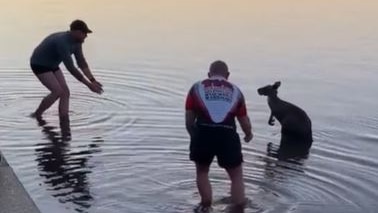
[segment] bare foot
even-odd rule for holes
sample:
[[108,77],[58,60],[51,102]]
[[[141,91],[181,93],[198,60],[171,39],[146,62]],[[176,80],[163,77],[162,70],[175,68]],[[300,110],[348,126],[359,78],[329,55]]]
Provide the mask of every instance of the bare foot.
[[33,118],[41,119],[42,117],[42,115],[40,114],[36,114],[38,113],[34,112],[30,114],[30,117]]
[[37,121],[39,126],[43,126],[47,123],[42,117],[42,115],[38,115],[34,112],[30,114],[31,119],[32,118],[35,118]]

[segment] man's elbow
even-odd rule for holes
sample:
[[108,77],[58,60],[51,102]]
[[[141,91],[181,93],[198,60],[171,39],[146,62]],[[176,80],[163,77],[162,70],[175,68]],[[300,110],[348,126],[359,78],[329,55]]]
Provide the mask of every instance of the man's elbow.
[[89,67],[87,63],[78,63],[78,67],[82,70],[88,69]]

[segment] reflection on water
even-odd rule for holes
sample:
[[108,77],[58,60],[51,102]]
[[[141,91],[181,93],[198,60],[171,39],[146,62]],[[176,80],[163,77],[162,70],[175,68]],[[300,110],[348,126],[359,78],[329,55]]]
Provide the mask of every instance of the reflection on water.
[[47,189],[51,191],[52,196],[56,197],[61,203],[73,203],[77,212],[84,212],[91,207],[93,200],[90,189],[88,174],[91,174],[91,168],[88,164],[88,161],[92,154],[100,151],[99,143],[104,142],[99,138],[97,138],[88,144],[88,149],[84,151],[72,151],[70,148],[71,139],[69,119],[60,119],[60,133],[57,132],[58,128],[47,123],[44,119],[41,118],[36,120],[41,127],[47,141],[46,143],[36,144],[36,160],[38,164],[39,175],[45,179],[44,183],[48,186]]
[[309,157],[309,153],[303,154],[303,151],[299,150],[294,147],[292,149],[286,148],[284,156],[279,154],[280,148],[280,146],[276,145],[271,142],[270,141],[267,145],[267,150],[266,148],[267,154],[267,156],[276,158],[283,161],[286,161],[294,163],[299,163],[300,161],[301,160],[306,159]]

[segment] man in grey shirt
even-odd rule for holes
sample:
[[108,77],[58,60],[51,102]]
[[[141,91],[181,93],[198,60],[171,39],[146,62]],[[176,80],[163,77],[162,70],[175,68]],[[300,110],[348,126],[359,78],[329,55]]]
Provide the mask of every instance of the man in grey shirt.
[[[59,98],[59,115],[62,123],[62,119],[68,120],[69,104],[69,100],[70,92],[61,69],[59,68],[59,64],[63,62],[68,71],[79,81],[86,85],[91,91],[100,94],[103,92],[102,85],[96,81],[89,68],[82,51],[82,44],[87,36],[87,34],[92,32],[88,27],[86,23],[81,20],[74,20],[70,25],[70,30],[65,32],[60,32],[54,33],[46,37],[34,50],[30,60],[31,68],[39,80],[51,93],[44,98],[35,112],[32,113],[32,117],[41,118],[43,113]],[[85,76],[82,75],[78,68],[75,67],[71,55],[74,54],[78,67],[81,69]]]

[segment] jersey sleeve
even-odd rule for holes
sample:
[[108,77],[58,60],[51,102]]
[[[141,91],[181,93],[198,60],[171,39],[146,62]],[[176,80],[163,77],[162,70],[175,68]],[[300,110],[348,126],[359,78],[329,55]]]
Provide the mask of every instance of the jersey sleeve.
[[244,96],[242,92],[240,92],[239,102],[238,107],[236,112],[236,116],[238,117],[242,117],[247,116],[247,112],[245,100]]
[[195,94],[194,89],[195,85],[193,85],[189,91],[186,98],[185,109],[188,110],[193,110],[191,111],[195,110]]

